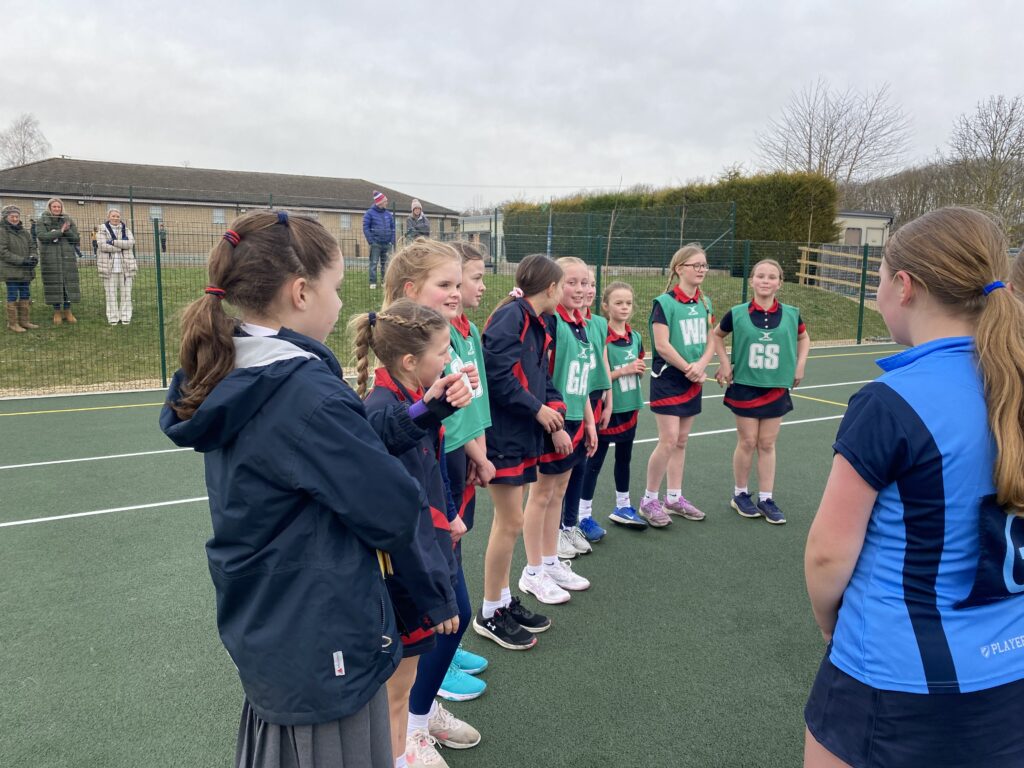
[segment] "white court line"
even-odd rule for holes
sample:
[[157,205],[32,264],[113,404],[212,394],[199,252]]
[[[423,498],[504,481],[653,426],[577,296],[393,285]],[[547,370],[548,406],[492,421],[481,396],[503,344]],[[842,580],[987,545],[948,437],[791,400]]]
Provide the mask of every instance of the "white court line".
[[[130,458],[171,453],[192,451],[191,447],[140,452],[78,458],[7,465],[0,465],[0,471],[85,462],[89,462],[122,458]],[[867,384],[874,380],[863,380],[829,384],[813,385],[799,388],[800,391],[815,389]],[[706,400],[723,398],[725,394],[715,394],[702,397]],[[717,434],[721,432],[707,432],[705,433],[695,433],[690,436],[697,436],[697,434]],[[638,440],[637,443],[648,442],[650,440]],[[645,405],[649,405],[649,401],[645,401]],[[723,431],[735,431],[731,429]]]
[[[787,422],[783,422],[781,426],[787,426],[842,419],[843,414],[830,416],[813,418]],[[688,436],[692,438],[703,436],[722,434],[736,432],[736,427],[731,428],[692,433]],[[657,442],[658,438],[649,438],[647,439],[635,440],[634,444]]]
[[[0,528],[25,525],[122,512],[208,501],[208,496],[198,497],[123,507],[77,513],[41,518],[21,520],[0,523]],[[843,415],[836,415],[788,422],[783,422],[782,426],[787,426],[819,422],[840,419]],[[735,428],[715,430],[693,433],[689,437],[696,437],[714,435],[735,432]],[[634,444],[656,442],[657,438],[636,440]]]
[[0,471],[5,470],[57,465],[84,462],[88,462],[122,458],[128,458],[171,453],[188,451],[192,451],[192,448],[177,448],[175,449],[165,449],[141,452],[96,456],[70,459],[46,461],[8,465],[0,465]]
[[107,514],[120,512],[171,506],[208,501],[208,496],[183,499],[100,510],[41,518],[13,521],[0,523],[0,528],[25,525]]
[[[843,382],[828,384],[805,386],[801,386],[797,388],[800,391],[815,389],[837,387],[857,385],[872,383],[874,379],[868,380]],[[719,399],[724,398],[724,393],[722,394],[706,395],[702,395],[702,400]],[[650,405],[650,401],[644,401],[644,405]]]

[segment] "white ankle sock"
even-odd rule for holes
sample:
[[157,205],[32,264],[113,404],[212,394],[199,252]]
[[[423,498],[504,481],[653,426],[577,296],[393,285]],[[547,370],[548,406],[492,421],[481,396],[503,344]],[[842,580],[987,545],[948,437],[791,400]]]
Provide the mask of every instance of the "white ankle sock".
[[510,588],[507,587],[502,589],[500,599],[500,607],[508,607],[511,602],[511,595]]
[[645,490],[644,501],[658,501],[658,491]]
[[592,508],[593,500],[581,500],[579,504],[578,518],[581,520],[592,517]]
[[429,713],[427,714],[420,715],[409,712],[408,719],[407,734],[411,734],[418,729],[426,729],[428,726]]
[[528,576],[534,577],[541,573],[542,569],[542,564],[538,564],[534,565],[528,563],[525,568],[525,571]]
[[770,490],[768,491],[759,491],[758,496],[760,501],[764,501],[772,498],[772,491]]
[[558,564],[558,560],[557,555],[553,556],[543,556],[543,565],[545,569],[556,566]]
[[748,487],[744,486],[745,487],[734,486],[734,496],[738,496],[742,493],[748,493]]
[[493,618],[496,609],[504,607],[501,601],[496,601],[498,602],[483,600],[482,614],[485,619]]
[[394,764],[395,768],[407,768],[407,763],[405,753],[397,758],[395,758],[395,762]]
[[630,495],[628,491],[623,493],[616,491],[616,507],[618,508],[631,507]]
[[678,503],[682,495],[681,489],[667,489],[666,494],[666,502],[671,503]]

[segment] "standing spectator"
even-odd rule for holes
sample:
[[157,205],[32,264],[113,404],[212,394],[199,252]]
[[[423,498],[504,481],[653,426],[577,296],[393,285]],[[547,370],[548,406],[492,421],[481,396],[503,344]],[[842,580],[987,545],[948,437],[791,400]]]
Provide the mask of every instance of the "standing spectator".
[[29,231],[25,229],[21,221],[21,213],[19,208],[10,204],[0,211],[0,278],[7,284],[7,300],[6,309],[8,330],[18,333],[39,327],[30,322],[30,284],[34,276],[38,259],[35,254],[36,248]]
[[36,221],[34,218],[30,218],[30,230],[31,236],[33,243],[33,247],[36,248],[37,246],[37,230]]
[[411,203],[411,215],[407,218],[405,236],[408,241],[412,241],[417,237],[430,237],[430,225],[429,221],[423,212],[421,202],[417,199],[413,199]]
[[395,243],[396,228],[393,214],[387,210],[388,197],[382,192],[374,190],[373,197],[373,204],[365,213],[363,219],[363,233],[370,247],[369,268],[369,286],[371,290],[377,288],[377,266],[379,261],[382,279],[386,269],[389,250]]
[[96,259],[98,255],[98,241],[100,228],[99,224],[93,228],[91,235],[91,243],[93,258]]
[[77,227],[71,217],[65,214],[62,201],[52,197],[47,204],[47,210],[40,218],[37,228],[45,301],[54,307],[53,324],[58,325],[64,322],[74,325],[77,321],[71,310],[71,305],[81,301],[78,267],[76,255],[80,237]]
[[97,258],[97,269],[104,283],[106,299],[106,316],[109,325],[129,324],[132,316],[132,283],[137,270],[137,264],[133,251],[135,242],[133,234],[122,220],[121,213],[117,208],[108,211],[107,221],[100,233],[99,240],[99,254]]
[[167,231],[162,221],[159,225],[159,236],[161,248],[161,252],[166,253],[167,249]]

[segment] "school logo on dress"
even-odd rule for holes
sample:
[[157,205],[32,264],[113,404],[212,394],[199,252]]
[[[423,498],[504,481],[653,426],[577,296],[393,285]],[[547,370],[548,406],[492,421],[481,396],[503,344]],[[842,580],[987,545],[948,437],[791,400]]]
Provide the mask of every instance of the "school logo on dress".
[[342,651],[337,651],[333,653],[333,658],[334,672],[335,676],[344,676],[346,673],[344,659]]
[[624,356],[624,360],[628,361],[635,360],[636,356],[632,350],[628,350]]
[[772,341],[772,334],[768,331],[761,331],[761,335],[759,341]]
[[693,306],[689,307],[689,316],[695,316],[699,315],[699,313],[696,307],[697,306]]

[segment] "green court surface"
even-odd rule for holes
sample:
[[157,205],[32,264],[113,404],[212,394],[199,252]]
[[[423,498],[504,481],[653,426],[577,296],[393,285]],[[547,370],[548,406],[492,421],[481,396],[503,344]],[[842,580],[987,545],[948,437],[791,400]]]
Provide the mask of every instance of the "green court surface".
[[[688,450],[684,494],[709,514],[705,522],[679,520],[666,529],[638,533],[615,527],[604,519],[614,500],[609,456],[595,499],[595,515],[610,534],[573,567],[594,583],[565,606],[544,607],[555,623],[530,652],[508,652],[468,631],[464,643],[490,660],[484,697],[448,706],[483,732],[483,742],[471,751],[442,751],[451,766],[695,766],[792,766],[801,763],[804,701],[824,649],[805,594],[801,553],[830,466],[832,440],[850,395],[879,373],[873,361],[897,349],[891,346],[816,348],[779,438],[775,498],[790,522],[781,527],[739,517],[729,508],[734,417],[721,403],[722,390],[710,380]],[[160,391],[0,401],[0,649],[0,766],[228,766],[243,697],[236,673],[217,636],[213,597],[203,546],[211,531],[200,456],[174,447],[157,428]],[[486,490],[478,496],[477,527],[464,541],[465,569],[474,605],[482,599],[482,561],[491,509]],[[644,411],[634,453],[632,491],[635,506],[643,493],[645,464],[656,439],[653,417]],[[524,563],[520,544],[512,582]]]

